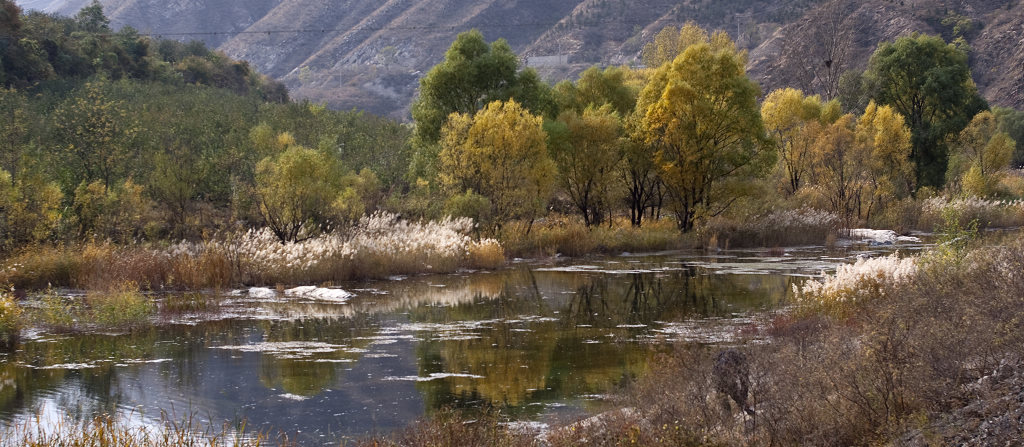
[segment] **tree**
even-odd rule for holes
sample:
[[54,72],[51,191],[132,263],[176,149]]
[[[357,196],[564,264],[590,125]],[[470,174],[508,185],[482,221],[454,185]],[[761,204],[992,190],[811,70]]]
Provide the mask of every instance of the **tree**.
[[58,185],[46,181],[38,172],[23,172],[16,181],[4,170],[0,168],[0,250],[7,249],[30,243],[37,243],[46,240],[54,231],[60,218],[60,206],[63,196]]
[[1011,139],[1017,143],[1013,159],[1013,166],[1017,168],[1024,167],[1024,111],[1000,107],[993,107],[992,112],[997,119],[999,131],[1006,133]]
[[440,161],[440,178],[442,186],[452,195],[470,192],[487,198],[491,202],[493,219],[499,224],[511,219],[527,219],[532,221],[544,208],[550,195],[556,169],[548,154],[541,118],[532,114],[515,100],[492,102],[474,116],[467,114],[452,114],[442,130]]
[[947,175],[948,186],[951,190],[984,197],[994,192],[996,187],[1010,165],[1014,153],[1015,143],[1006,133],[1000,131],[994,114],[988,111],[976,115],[967,127],[962,130],[954,142]]
[[638,89],[629,83],[627,76],[630,70],[626,67],[609,67],[602,71],[595,66],[589,68],[580,74],[580,78],[574,83],[567,80],[557,83],[553,90],[554,100],[560,111],[572,110],[581,114],[587,107],[600,107],[606,104],[610,105],[619,116],[625,116],[632,112],[635,107]]
[[839,105],[837,101],[822,102],[818,95],[806,96],[800,91],[789,87],[771,92],[762,104],[761,113],[766,129],[775,140],[778,157],[778,169],[785,179],[786,193],[793,194],[799,189],[812,163],[812,149],[816,138],[823,128],[839,118]]
[[295,144],[289,144],[278,155],[265,158],[257,164],[255,178],[255,194],[259,210],[267,225],[282,242],[298,241],[314,236],[322,231],[328,231],[343,218],[361,215],[363,211],[361,201],[354,184],[356,179],[347,173],[336,159],[322,152]]
[[648,68],[656,68],[672,61],[689,47],[699,43],[709,43],[715,51],[734,47],[735,45],[725,32],[717,31],[709,37],[708,32],[691,20],[678,29],[672,26],[667,26],[657,33],[652,41],[645,44],[641,52],[641,60]]
[[846,114],[822,130],[815,142],[812,174],[815,184],[825,195],[831,211],[839,215],[845,227],[850,229],[855,216],[867,175],[865,165],[863,148],[856,145],[855,121],[854,115]]
[[106,188],[110,188],[114,180],[123,175],[130,164],[131,153],[129,149],[138,129],[134,119],[128,115],[123,102],[110,99],[99,83],[91,81],[62,103],[55,112],[53,123],[65,153],[70,159],[67,167],[68,171],[65,187],[75,188],[80,183],[90,183],[95,180],[101,180]]
[[961,131],[976,113],[988,107],[979,95],[970,75],[966,50],[953,44],[947,44],[939,37],[920,34],[915,34],[880,45],[871,58],[865,76],[873,86],[874,98],[878,104],[891,106],[906,119],[912,133],[912,159],[915,165],[918,186],[941,187],[946,173],[948,150],[945,139]]
[[756,100],[760,93],[757,85],[749,80],[745,72],[746,57],[732,46],[699,43],[689,47],[671,63],[663,65],[656,71],[640,96],[636,112],[642,114],[639,130],[645,135],[645,141],[656,149],[655,158],[678,220],[679,228],[685,231],[692,229],[696,218],[707,215],[716,215],[725,210],[737,196],[726,188],[733,180],[742,179],[754,169],[764,166],[771,159],[768,144]]
[[840,79],[849,67],[850,46],[853,40],[854,31],[850,22],[851,7],[858,4],[847,0],[832,0],[821,6],[815,8],[803,19],[793,24],[783,43],[780,58],[790,62],[787,68],[789,72],[787,78],[805,91],[818,93],[826,100],[836,99],[839,94]]
[[558,127],[548,131],[551,155],[558,168],[561,185],[583,217],[587,226],[600,224],[603,219],[604,212],[611,206],[613,186],[617,174],[616,169],[621,157],[619,148],[620,144],[621,122],[609,103],[600,108],[589,107],[580,115],[572,109],[562,113],[556,122],[547,127]]
[[883,209],[887,202],[896,199],[907,198],[914,190],[914,167],[910,160],[911,148],[911,133],[902,116],[889,106],[878,106],[872,101],[857,122],[855,133],[855,142],[859,154],[854,159],[866,165],[866,181],[863,200],[858,201],[858,215],[865,220],[869,219],[874,211]]
[[410,175],[417,176],[427,176],[436,169],[436,160],[441,130],[449,116],[454,113],[471,115],[493,101],[514,99],[524,107],[538,114],[549,114],[553,108],[549,89],[532,69],[518,70],[519,61],[505,40],[500,39],[488,45],[479,31],[473,30],[458,35],[445,54],[445,59],[429,71],[420,81],[419,95],[410,108],[416,125],[412,139],[415,152]]

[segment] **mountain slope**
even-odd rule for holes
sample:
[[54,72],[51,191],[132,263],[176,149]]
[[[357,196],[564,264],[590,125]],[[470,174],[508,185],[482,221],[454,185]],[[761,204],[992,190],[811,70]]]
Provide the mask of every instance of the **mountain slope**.
[[[727,29],[742,47],[750,49],[750,71],[766,92],[786,84],[834,96],[839,76],[847,70],[862,69],[878,43],[916,31],[952,37],[957,22],[972,49],[971,60],[978,86],[991,103],[1024,108],[1024,72],[1024,7],[1019,0],[861,0],[491,0],[249,0],[242,2],[226,0],[101,0],[114,26],[130,25],[144,32],[185,39],[200,39],[235,58],[248,60],[255,68],[285,82],[295,97],[327,102],[332,108],[356,108],[408,120],[408,108],[423,73],[442,59],[445,51],[458,33],[477,27],[488,40],[503,38],[525,59],[562,55],[536,67],[550,81],[570,78],[590,65],[636,63],[641,46],[663,27],[692,20],[709,29]],[[72,15],[86,0],[20,0],[23,6]],[[827,53],[820,43],[832,33],[844,39],[839,52]],[[823,60],[836,62],[824,68]]]

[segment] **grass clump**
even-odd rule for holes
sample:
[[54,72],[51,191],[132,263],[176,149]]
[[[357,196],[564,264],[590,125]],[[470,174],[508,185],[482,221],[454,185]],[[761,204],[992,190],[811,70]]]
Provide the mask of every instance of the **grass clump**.
[[515,257],[546,257],[558,254],[566,256],[579,256],[596,253],[640,252],[683,248],[692,245],[680,232],[671,218],[647,222],[641,227],[632,227],[627,220],[613,219],[609,225],[586,227],[581,219],[574,216],[552,216],[531,225],[524,222],[516,222],[504,225],[498,235],[508,254]]
[[837,314],[842,314],[860,303],[871,301],[889,296],[913,278],[917,271],[917,260],[913,258],[901,258],[896,253],[888,256],[873,258],[860,258],[855,263],[840,265],[834,275],[827,275],[821,280],[810,280],[801,285],[794,285],[793,289],[798,301],[804,304],[814,306],[820,311]]
[[155,306],[152,299],[140,293],[138,285],[132,282],[123,282],[112,285],[108,290],[91,292],[85,296],[85,302],[88,309],[86,320],[89,324],[110,328],[126,328],[139,327],[148,324],[149,318],[154,312]]

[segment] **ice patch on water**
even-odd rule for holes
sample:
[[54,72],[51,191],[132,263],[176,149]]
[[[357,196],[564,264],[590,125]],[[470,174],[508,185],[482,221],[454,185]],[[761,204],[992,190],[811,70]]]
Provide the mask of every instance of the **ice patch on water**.
[[412,381],[423,382],[452,377],[463,378],[481,379],[485,377],[482,376],[462,373],[431,373],[430,375],[425,377],[419,376],[392,376],[386,377],[382,380],[391,381]]
[[645,324],[620,324],[615,327],[617,328],[644,328],[648,326]]
[[263,299],[273,299],[277,297],[276,291],[272,289],[264,287],[253,287],[248,289],[248,295],[250,298]]
[[281,394],[277,396],[284,399],[300,402],[309,399],[309,397],[294,394],[290,393],[284,393],[286,394]]
[[88,369],[100,367],[99,362],[93,362],[91,363],[70,363],[58,364],[43,366],[30,366],[34,369],[48,370],[53,369]]
[[313,286],[301,286],[285,290],[285,296],[297,298],[304,298],[322,301],[337,302],[347,302],[350,297],[355,296],[346,290],[340,289],[324,288]]
[[321,342],[301,341],[293,341],[291,342],[265,342],[247,345],[240,345],[218,346],[213,349],[231,350],[243,352],[256,352],[273,355],[277,357],[290,359],[305,358],[315,354],[335,353],[345,348],[344,346],[325,343]]
[[868,241],[874,244],[887,245],[899,242],[921,242],[920,238],[909,236],[901,236],[892,230],[881,230],[861,228],[859,229],[853,229],[849,230],[849,236],[851,239]]
[[730,343],[738,342],[742,329],[750,326],[755,323],[754,319],[746,317],[740,318],[712,318],[680,322],[664,323],[663,327],[651,331],[666,338],[670,341],[707,344]]

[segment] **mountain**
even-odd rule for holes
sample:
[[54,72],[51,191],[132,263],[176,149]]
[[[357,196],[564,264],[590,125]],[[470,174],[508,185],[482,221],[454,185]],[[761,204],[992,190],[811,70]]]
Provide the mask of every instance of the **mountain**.
[[969,60],[974,80],[983,96],[993,105],[1024,109],[1024,1],[964,0],[954,2],[941,0],[902,0],[898,1],[872,0],[838,0],[813,8],[801,18],[778,29],[769,38],[750,53],[749,72],[765,92],[784,86],[794,86],[804,90],[827,95],[835,88],[841,74],[849,70],[863,70],[879,43],[916,32],[943,36],[948,42],[961,37],[969,49]]
[[[405,120],[421,74],[440,61],[457,33],[477,27],[488,40],[503,38],[550,82],[570,78],[590,65],[635,64],[643,44],[662,28],[692,20],[708,29],[726,29],[750,54],[750,73],[767,90],[788,84],[832,95],[844,70],[862,69],[877,43],[916,31],[964,38],[971,46],[971,61],[979,88],[992,103],[1023,108],[1024,22],[1022,0],[833,0],[389,0],[164,0],[101,0],[114,26],[130,25],[142,32],[186,40],[199,39],[235,58],[247,60],[257,69],[285,82],[294,98],[310,98],[340,109],[357,108]],[[73,15],[86,0],[19,0],[23,7]],[[832,36],[842,38],[841,55],[825,56],[817,42],[828,38],[830,28]],[[836,61],[823,71],[824,59]]]

